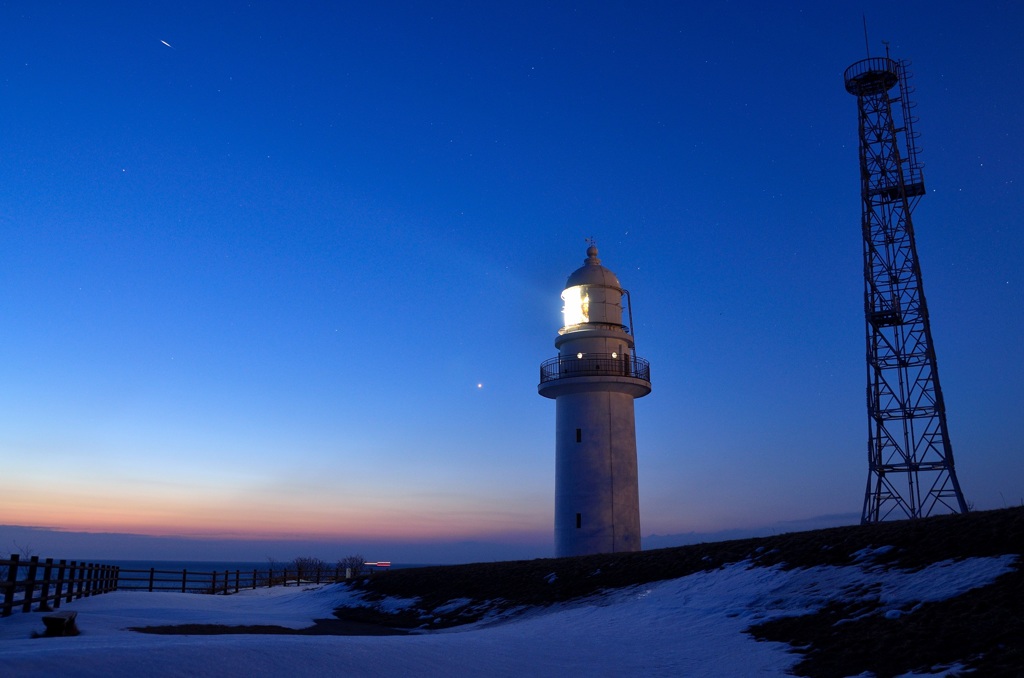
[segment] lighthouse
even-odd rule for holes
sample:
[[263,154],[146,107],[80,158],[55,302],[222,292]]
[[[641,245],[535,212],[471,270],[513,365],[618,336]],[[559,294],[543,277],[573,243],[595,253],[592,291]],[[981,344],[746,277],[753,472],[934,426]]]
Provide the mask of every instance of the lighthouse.
[[[554,342],[559,355],[540,364],[539,395],[556,400],[556,431],[555,553],[557,557],[641,550],[634,400],[651,392],[649,363],[635,355],[630,298],[613,272],[601,265],[597,248],[591,243],[582,267],[571,273],[562,292],[564,324]],[[625,299],[628,323],[624,323],[623,300]]]

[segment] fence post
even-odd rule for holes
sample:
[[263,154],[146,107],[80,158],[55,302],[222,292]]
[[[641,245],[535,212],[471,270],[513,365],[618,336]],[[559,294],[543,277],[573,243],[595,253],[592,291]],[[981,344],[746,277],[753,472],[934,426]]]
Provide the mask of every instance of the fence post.
[[273,569],[272,567],[268,567],[268,588],[269,588],[273,587],[274,583],[273,576]]
[[217,572],[213,570],[212,575],[211,594],[216,594],[217,586]]
[[187,569],[183,567],[182,574],[182,581],[181,592],[184,593],[186,592],[187,573]]
[[151,567],[150,570],[148,590],[149,592],[153,592],[154,586],[155,568]]
[[80,574],[81,562],[76,561],[72,561],[71,568],[69,575],[69,579],[68,594],[66,598],[66,602],[70,602],[78,597],[78,591],[80,583]]
[[88,597],[91,595],[92,585],[92,579],[94,572],[93,568],[95,564],[91,563],[86,563],[83,572],[83,592],[81,597]]
[[85,576],[87,571],[86,568],[87,564],[83,561],[79,561],[76,574],[75,595],[76,600],[81,599],[84,595]]
[[66,559],[60,559],[58,566],[58,573],[55,588],[54,608],[59,608],[61,604],[63,595],[63,587],[66,569]]
[[79,562],[75,599],[81,599],[86,596],[88,571],[88,563],[83,561]]
[[48,603],[50,596],[51,579],[53,566],[53,558],[47,558],[45,562],[42,585],[40,593],[40,603],[36,610],[40,612],[47,612],[52,610]]
[[65,602],[70,603],[73,598],[77,561],[72,560],[70,564],[67,576],[67,590]]
[[92,595],[96,594],[99,581],[99,565],[95,563],[89,563],[89,575],[87,589],[87,597],[91,597]]
[[236,569],[235,586],[235,593],[239,593],[240,581],[240,571]]
[[78,578],[76,590],[76,599],[81,599],[87,596],[87,580],[89,572],[89,564],[86,562],[80,562],[79,567]]
[[11,554],[8,568],[2,613],[0,616],[9,616],[12,612],[14,599],[15,585],[19,568],[19,554]]
[[28,568],[28,574],[24,584],[24,595],[22,609],[23,612],[29,612],[33,601],[33,594],[35,589],[38,566],[38,556],[31,556]]
[[256,588],[257,582],[257,571],[254,567],[252,581],[252,587],[255,591]]

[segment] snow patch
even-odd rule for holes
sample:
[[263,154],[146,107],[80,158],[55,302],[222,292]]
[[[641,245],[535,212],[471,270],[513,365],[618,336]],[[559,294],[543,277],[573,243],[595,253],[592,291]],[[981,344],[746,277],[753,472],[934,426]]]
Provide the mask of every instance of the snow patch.
[[894,547],[890,545],[886,545],[878,547],[867,547],[857,551],[852,554],[854,562],[863,562],[872,560],[893,550]]
[[468,598],[461,598],[452,600],[445,604],[432,609],[434,614],[443,615],[464,608],[474,601]]
[[420,598],[412,598],[386,597],[379,600],[375,600],[372,604],[362,603],[362,606],[371,606],[383,612],[391,614],[400,612],[416,606]]
[[[938,601],[986,584],[1012,567],[1017,556],[941,562],[917,571],[872,569],[869,565],[827,566],[785,570],[781,566],[753,567],[746,561],[672,580],[615,590],[583,600],[524,610],[440,632],[385,637],[265,635],[165,636],[129,632],[126,627],[194,623],[219,624],[274,624],[302,629],[318,618],[329,618],[334,607],[376,605],[395,612],[414,606],[416,599],[364,600],[363,593],[344,584],[307,589],[287,588],[262,589],[224,596],[171,593],[117,592],[78,600],[61,608],[79,611],[80,637],[32,640],[29,634],[42,628],[39,615],[18,613],[0,620],[0,650],[6,675],[67,675],[71,666],[75,675],[108,677],[205,675],[290,676],[348,675],[469,676],[579,675],[712,676],[783,675],[800,659],[787,644],[756,641],[745,629],[762,620],[814,612],[833,601],[879,600],[889,609],[904,609],[923,600]],[[441,608],[457,610],[463,599],[449,601]],[[915,675],[950,675],[955,666],[936,673]]]

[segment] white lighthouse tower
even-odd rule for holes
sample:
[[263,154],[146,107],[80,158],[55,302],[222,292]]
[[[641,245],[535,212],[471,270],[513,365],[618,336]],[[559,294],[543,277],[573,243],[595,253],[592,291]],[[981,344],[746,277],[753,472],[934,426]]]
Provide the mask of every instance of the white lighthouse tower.
[[[637,550],[641,549],[634,399],[651,393],[648,361],[635,356],[629,295],[612,272],[601,265],[597,248],[591,243],[583,266],[571,274],[562,293],[564,323],[555,342],[559,355],[541,364],[539,394],[556,400],[556,454],[555,551],[557,557]],[[622,297],[626,296],[629,325],[623,323]]]

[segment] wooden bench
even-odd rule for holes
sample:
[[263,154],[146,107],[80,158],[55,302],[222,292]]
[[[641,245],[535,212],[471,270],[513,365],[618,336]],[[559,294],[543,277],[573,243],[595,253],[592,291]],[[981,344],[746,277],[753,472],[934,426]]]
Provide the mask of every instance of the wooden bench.
[[77,635],[79,632],[75,622],[77,615],[77,611],[61,611],[55,613],[47,614],[42,617],[46,630],[44,635],[48,637]]

